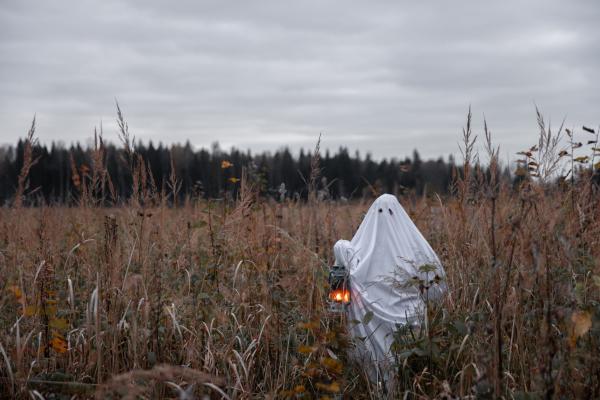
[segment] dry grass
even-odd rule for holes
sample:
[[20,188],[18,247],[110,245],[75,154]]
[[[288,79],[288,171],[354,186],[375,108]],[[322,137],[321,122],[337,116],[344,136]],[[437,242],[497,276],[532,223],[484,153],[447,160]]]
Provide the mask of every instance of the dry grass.
[[[134,172],[134,194],[130,205],[108,209],[96,206],[98,197],[111,195],[102,164],[102,145],[100,139],[92,175],[80,178],[80,207],[25,208],[19,206],[0,209],[0,397],[47,398],[49,393],[102,398],[308,398],[339,395],[355,398],[379,398],[383,389],[367,383],[360,366],[346,359],[349,342],[341,320],[325,314],[326,269],[335,240],[352,236],[371,200],[347,204],[326,201],[311,193],[308,203],[259,199],[247,174],[241,177],[238,200],[188,202],[175,209],[167,205],[170,194],[157,192],[144,162],[128,146],[127,160]],[[442,305],[431,308],[427,335],[399,333],[395,350],[399,364],[395,397],[420,398],[484,397],[529,398],[600,398],[600,333],[599,198],[589,170],[550,186],[545,168],[555,168],[554,160],[547,152],[554,138],[540,116],[543,143],[523,153],[523,181],[515,187],[498,175],[497,154],[486,126],[486,141],[491,171],[482,171],[474,161],[470,120],[465,133],[467,168],[456,176],[455,195],[448,198],[402,198],[402,203],[440,256],[448,275],[449,294]],[[317,191],[319,161],[316,151],[309,186]],[[126,147],[131,141],[126,124],[119,112]],[[170,191],[178,191],[177,176],[171,175]]]

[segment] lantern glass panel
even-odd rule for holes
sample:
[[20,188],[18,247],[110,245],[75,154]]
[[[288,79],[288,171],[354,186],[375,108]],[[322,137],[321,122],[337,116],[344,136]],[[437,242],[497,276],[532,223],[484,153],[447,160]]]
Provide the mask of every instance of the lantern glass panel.
[[346,269],[342,266],[333,265],[330,269],[329,279],[330,291],[328,296],[329,302],[329,308],[331,312],[338,313],[343,312],[345,306],[349,304],[351,300],[351,296],[349,288],[349,278]]

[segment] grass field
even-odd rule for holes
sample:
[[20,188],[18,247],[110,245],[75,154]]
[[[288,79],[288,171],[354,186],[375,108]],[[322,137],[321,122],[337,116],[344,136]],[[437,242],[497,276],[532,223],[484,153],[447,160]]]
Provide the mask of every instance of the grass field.
[[[22,207],[26,175],[15,205],[0,210],[0,398],[26,398],[224,398],[381,398],[383,389],[369,383],[360,366],[347,359],[348,340],[343,319],[326,314],[326,278],[335,240],[352,237],[372,199],[342,203],[317,197],[318,159],[315,155],[307,202],[260,199],[250,178],[243,176],[237,200],[193,200],[171,208],[165,196],[148,189],[143,181],[133,182],[135,195],[127,204],[112,208],[94,206],[95,190],[82,181],[79,207]],[[395,397],[418,398],[600,398],[600,222],[599,192],[592,179],[594,161],[575,158],[572,133],[566,132],[567,154],[541,122],[538,145],[524,152],[515,183],[500,177],[495,148],[486,141],[489,168],[482,170],[475,164],[470,128],[466,127],[464,142],[465,166],[458,172],[452,195],[444,198],[404,196],[399,199],[444,263],[450,292],[442,304],[429,307],[427,328],[415,333],[399,333],[394,350],[399,364]],[[555,183],[558,164],[580,165],[577,175]],[[176,190],[178,177],[172,177],[172,190]]]

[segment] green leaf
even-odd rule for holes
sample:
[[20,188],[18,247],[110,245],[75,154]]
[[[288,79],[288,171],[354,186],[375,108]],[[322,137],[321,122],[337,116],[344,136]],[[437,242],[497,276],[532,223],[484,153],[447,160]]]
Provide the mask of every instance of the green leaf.
[[192,228],[197,229],[198,229],[202,228],[208,224],[207,222],[202,220],[198,220],[192,224]]
[[374,315],[375,314],[371,311],[368,311],[364,316],[362,320],[362,323],[367,326],[372,319]]
[[68,321],[64,318],[51,318],[48,325],[52,328],[60,330],[67,330],[69,327]]
[[424,264],[419,267],[419,271],[427,273],[428,272],[433,272],[437,270],[437,266],[433,264]]
[[424,357],[428,355],[428,352],[425,350],[418,347],[417,347],[413,349],[413,354],[419,357]]
[[450,325],[455,329],[456,333],[457,333],[462,336],[466,335],[468,331],[466,325],[463,321],[457,320],[458,321],[453,321]]
[[413,350],[406,350],[398,354],[398,358],[401,360],[405,360],[409,358],[413,355]]

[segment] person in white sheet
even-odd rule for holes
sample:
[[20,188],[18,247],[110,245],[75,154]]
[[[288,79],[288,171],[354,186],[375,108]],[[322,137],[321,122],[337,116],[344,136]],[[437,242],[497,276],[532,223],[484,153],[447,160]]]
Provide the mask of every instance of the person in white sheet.
[[[343,265],[349,273],[350,279],[351,302],[347,310],[349,331],[356,343],[355,357],[359,357],[365,366],[371,380],[377,383],[389,384],[393,363],[393,357],[389,350],[393,340],[393,333],[400,326],[410,324],[418,327],[424,318],[425,306],[424,294],[414,282],[429,282],[438,276],[437,283],[431,285],[427,292],[427,300],[438,300],[447,289],[444,278],[445,272],[436,254],[394,196],[389,194],[385,194],[376,199],[366,214],[352,241],[340,240],[334,245],[334,253],[337,265]],[[420,268],[426,264],[428,268]]]

